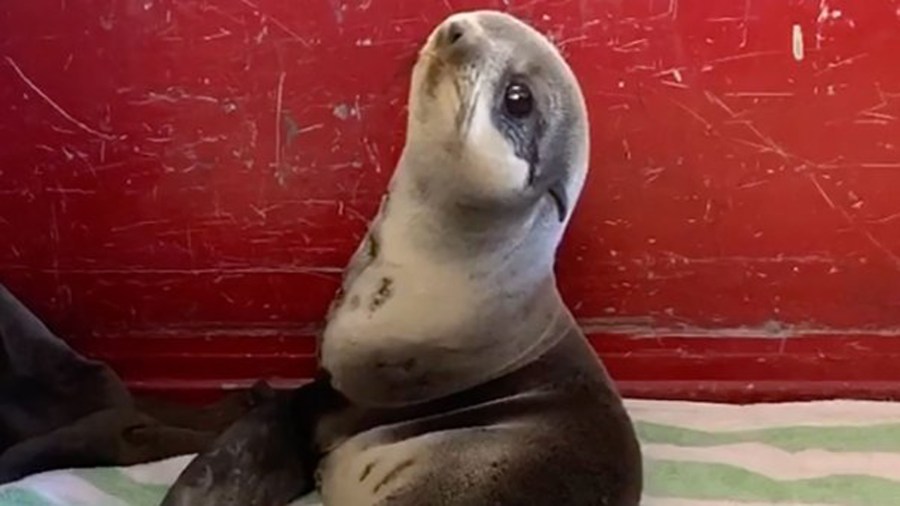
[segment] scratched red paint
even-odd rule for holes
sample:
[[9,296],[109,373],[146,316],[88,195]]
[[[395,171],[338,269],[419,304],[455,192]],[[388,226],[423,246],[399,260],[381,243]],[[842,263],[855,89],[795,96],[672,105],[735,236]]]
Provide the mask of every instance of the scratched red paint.
[[310,372],[314,345],[309,330],[321,320],[340,273],[375,210],[401,146],[408,75],[417,47],[432,26],[452,10],[485,7],[508,9],[547,32],[565,52],[583,83],[592,117],[592,174],[560,256],[559,277],[564,294],[627,393],[745,398],[764,390],[775,397],[803,393],[897,393],[900,326],[900,121],[900,2],[893,0],[627,0],[585,1],[221,0],[33,0],[6,4],[0,13],[0,277],[76,346],[109,360],[138,388],[214,388],[258,376],[297,377]]

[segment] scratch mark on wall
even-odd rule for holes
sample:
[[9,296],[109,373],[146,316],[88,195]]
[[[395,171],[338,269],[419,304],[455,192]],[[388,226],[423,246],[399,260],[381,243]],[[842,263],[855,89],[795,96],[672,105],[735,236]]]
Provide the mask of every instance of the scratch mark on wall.
[[863,227],[857,226],[859,230],[876,249],[880,250],[883,254],[889,258],[897,269],[900,269],[900,257],[893,251],[876,238],[872,233]]
[[837,207],[817,179],[814,174],[808,174],[808,178],[812,183],[820,195],[826,203],[831,209],[837,209]]
[[126,225],[114,227],[110,228],[112,232],[122,232],[149,226],[162,225],[169,222],[165,220],[146,220],[144,221],[136,222]]
[[137,105],[142,105],[158,103],[169,103],[174,104],[184,100],[193,100],[216,104],[220,102],[217,98],[211,96],[191,94],[180,88],[174,87],[167,89],[165,93],[148,92],[144,98],[140,100],[132,100],[127,103]]
[[746,48],[749,38],[749,26],[751,6],[751,0],[746,0],[744,8],[744,14],[741,25],[742,27],[742,40],[739,46],[741,48]]
[[271,21],[276,26],[296,40],[308,48],[311,47],[310,43],[291,29],[283,22],[269,14],[261,10],[258,5],[255,4],[249,0],[239,0],[244,4],[250,7],[259,13],[263,17]]
[[840,60],[836,62],[827,64],[825,68],[815,73],[814,76],[820,76],[837,68],[848,65],[852,64],[861,59],[868,57],[870,53],[862,53]]
[[830,207],[841,215],[848,225],[857,231],[876,249],[888,258],[895,267],[900,271],[900,256],[888,247],[871,233],[866,227],[859,223],[842,207],[836,205],[814,175],[809,173],[809,178],[816,188],[822,197]]
[[375,169],[376,173],[381,173],[382,168],[380,163],[379,158],[376,152],[376,147],[369,141],[368,137],[363,137],[363,144],[369,159],[370,163],[372,163]]
[[668,100],[676,106],[684,111],[695,119],[700,123],[704,125],[708,132],[714,130],[714,128],[712,124],[706,119],[697,112],[686,105],[676,100],[669,96],[666,96],[667,100]]
[[71,123],[83,131],[102,139],[110,141],[117,139],[117,136],[99,131],[91,127],[74,117],[53,100],[30,79],[11,57],[7,56],[4,58],[10,66],[22,81],[33,91],[62,116]]
[[796,95],[792,92],[758,91],[742,91],[740,92],[730,92],[724,93],[724,96],[734,98],[789,98]]
[[624,53],[629,53],[640,52],[646,50],[649,45],[649,40],[646,38],[642,38],[618,45],[611,47],[612,51]]
[[232,32],[224,28],[220,27],[218,32],[214,34],[205,36],[203,38],[204,41],[210,41],[226,37],[232,35]]
[[713,93],[709,91],[705,91],[704,93],[707,99],[707,100],[723,109],[731,118],[736,118],[738,115],[726,104],[717,96]]
[[286,77],[286,73],[282,71],[279,75],[276,93],[275,131],[275,145],[274,166],[276,173],[276,177],[283,187],[285,183],[281,171],[281,127],[283,107],[283,96],[284,84]]
[[[757,51],[753,52],[743,53],[709,60],[702,68],[702,71],[706,72],[711,70],[718,64],[757,58],[765,56],[772,56],[782,54],[784,52],[774,51]],[[685,67],[680,69],[685,70]]]
[[669,4],[666,12],[649,18],[647,19],[651,20],[655,20],[667,18],[671,18],[673,20],[677,19],[678,13],[678,0],[669,0]]
[[49,187],[44,189],[48,193],[62,195],[90,195],[98,193],[94,190],[89,190],[73,188]]
[[882,218],[867,220],[866,223],[873,224],[882,224],[891,222],[895,220],[900,219],[900,213],[895,213],[890,215],[882,217]]

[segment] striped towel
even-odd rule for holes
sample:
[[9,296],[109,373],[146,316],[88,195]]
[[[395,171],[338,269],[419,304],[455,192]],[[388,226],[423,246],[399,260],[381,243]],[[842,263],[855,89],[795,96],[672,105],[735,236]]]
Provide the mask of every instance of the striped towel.
[[[645,506],[737,506],[794,505],[817,506],[842,505],[900,506],[900,404],[844,401],[753,405],[745,406],[632,400],[627,402],[643,445],[645,464]],[[34,476],[0,488],[0,506],[158,506],[167,488],[192,458],[186,456],[134,467],[57,471]],[[295,502],[295,506],[311,506],[320,504],[314,496]]]

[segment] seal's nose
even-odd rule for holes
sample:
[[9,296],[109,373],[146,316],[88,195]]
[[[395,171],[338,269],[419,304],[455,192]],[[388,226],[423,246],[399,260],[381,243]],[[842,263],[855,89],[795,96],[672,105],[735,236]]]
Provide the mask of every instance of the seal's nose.
[[452,46],[459,42],[466,35],[466,28],[462,21],[457,20],[455,21],[450,21],[444,29],[444,35],[443,35],[445,42],[448,46]]
[[439,29],[437,36],[437,43],[438,49],[456,52],[459,48],[471,45],[474,40],[476,29],[471,20],[461,16],[456,16],[447,20]]

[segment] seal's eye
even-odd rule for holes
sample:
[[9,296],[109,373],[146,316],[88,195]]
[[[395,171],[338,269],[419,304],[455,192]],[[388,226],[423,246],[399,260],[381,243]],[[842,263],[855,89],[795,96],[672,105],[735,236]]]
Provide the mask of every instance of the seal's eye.
[[530,88],[524,84],[520,83],[511,83],[506,89],[504,97],[504,105],[509,114],[516,118],[522,118],[527,116],[533,111],[533,97]]

